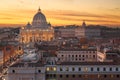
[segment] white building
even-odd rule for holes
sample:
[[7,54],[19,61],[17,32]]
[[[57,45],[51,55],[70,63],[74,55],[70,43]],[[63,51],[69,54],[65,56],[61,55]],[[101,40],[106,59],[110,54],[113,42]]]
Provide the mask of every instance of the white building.
[[120,57],[120,56],[116,51],[108,49],[103,49],[105,50],[100,52],[99,50],[97,53],[97,61],[102,62],[114,62],[114,61],[118,62],[118,61]]
[[62,62],[93,62],[97,61],[97,50],[95,49],[62,49],[58,51],[57,52],[57,56],[59,61]]

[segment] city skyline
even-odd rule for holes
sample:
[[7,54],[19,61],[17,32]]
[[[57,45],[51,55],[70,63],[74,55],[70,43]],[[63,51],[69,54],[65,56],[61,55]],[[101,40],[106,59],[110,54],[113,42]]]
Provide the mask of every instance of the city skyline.
[[100,25],[104,25],[116,27],[114,26],[120,26],[120,5],[120,1],[116,0],[99,0],[101,1],[95,0],[59,0],[23,0],[14,0],[10,1],[6,0],[1,0],[0,7],[1,12],[0,13],[0,26],[8,26],[12,25],[16,26],[17,24],[22,25],[26,25],[28,21],[29,22],[32,22],[32,19],[34,15],[37,11],[38,8],[40,7],[42,11],[45,15],[47,19],[47,21],[51,23],[53,26],[58,25],[70,25],[72,24],[81,25],[83,20],[84,20],[88,23],[86,24]]

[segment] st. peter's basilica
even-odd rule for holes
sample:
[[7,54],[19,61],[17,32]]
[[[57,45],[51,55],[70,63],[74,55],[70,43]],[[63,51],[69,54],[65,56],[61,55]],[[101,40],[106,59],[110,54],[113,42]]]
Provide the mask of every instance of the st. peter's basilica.
[[51,41],[52,40],[54,36],[54,32],[53,28],[52,28],[50,23],[47,23],[45,15],[42,13],[40,8],[39,8],[37,13],[34,15],[33,19],[32,24],[28,23],[25,28],[21,29],[20,34],[20,41],[23,43],[28,43],[32,42],[35,43],[33,42],[46,41]]

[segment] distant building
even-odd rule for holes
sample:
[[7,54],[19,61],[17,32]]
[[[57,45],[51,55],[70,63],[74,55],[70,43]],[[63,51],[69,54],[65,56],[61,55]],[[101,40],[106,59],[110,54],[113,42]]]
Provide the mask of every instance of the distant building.
[[[82,49],[69,49],[71,48],[65,49],[58,49],[55,55],[49,53],[49,49],[44,48],[39,51],[40,52],[34,53],[35,50],[34,49],[32,50],[28,50],[28,53],[20,59],[19,62],[16,63],[9,67],[7,76],[8,80],[46,80],[52,80],[50,79],[57,80],[76,80],[80,79],[89,80],[119,80],[120,78],[120,62],[116,60],[119,60],[119,55],[116,55],[116,52],[115,54],[107,51],[103,57],[96,54],[99,54],[96,49],[80,50]],[[100,61],[97,61],[98,57],[102,57],[98,60]],[[100,59],[103,58],[105,59]],[[32,51],[32,53],[30,52]],[[58,56],[55,56],[56,55]]]
[[52,28],[50,23],[47,23],[46,18],[43,13],[42,13],[40,9],[38,11],[33,18],[32,26],[29,22],[24,29],[21,29],[20,34],[20,42],[24,43],[28,43],[32,42],[35,43],[33,42],[46,41],[51,41],[54,37],[54,30]]
[[[21,45],[20,46],[19,42],[14,41],[10,41],[8,42],[1,42],[0,45],[0,50],[1,50],[3,54],[2,53],[3,57],[3,62],[6,66],[7,64],[5,63],[10,62],[10,60],[15,60],[13,59],[23,54],[23,51]],[[1,57],[2,57],[2,56],[1,55]]]
[[18,41],[19,40],[18,37],[20,28],[0,28],[0,41]]
[[120,28],[112,28],[104,27],[106,28],[102,28],[101,33],[102,37],[105,38],[120,38]]
[[0,65],[3,64],[3,52],[4,51],[0,50]]
[[7,76],[8,80],[81,80],[79,79],[88,80],[98,80],[96,79],[101,80],[119,80],[120,78],[120,65],[118,63],[108,62],[64,62],[57,64],[43,64],[42,62],[38,61],[36,62],[19,62],[15,64],[10,67],[9,67]]
[[58,28],[54,28],[55,34],[55,38],[58,38],[56,39],[61,38],[75,38],[75,30],[76,26],[72,25],[68,26],[64,26],[66,27],[62,26]]
[[73,49],[61,49],[57,51],[57,56],[60,62],[96,62],[97,60],[97,50],[95,49],[75,49],[71,48]]
[[85,22],[83,22],[82,27],[79,27],[75,29],[75,35],[78,39],[79,37],[79,39],[84,37],[85,38],[97,38],[101,37],[101,32],[100,28],[92,27],[87,27]]

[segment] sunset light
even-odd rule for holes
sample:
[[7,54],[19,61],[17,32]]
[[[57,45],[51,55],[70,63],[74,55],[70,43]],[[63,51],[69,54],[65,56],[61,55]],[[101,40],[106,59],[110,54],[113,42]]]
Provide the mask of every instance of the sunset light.
[[28,21],[29,22],[32,22],[32,19],[34,15],[39,7],[41,8],[43,13],[46,15],[47,21],[51,23],[53,26],[56,25],[68,25],[72,24],[81,25],[82,21],[84,20],[88,23],[86,24],[101,25],[118,26],[120,26],[120,4],[120,0],[10,0],[12,1],[6,0],[1,0],[0,5],[0,25],[4,25],[2,24],[9,25],[18,25],[16,24],[22,25],[26,25]]

